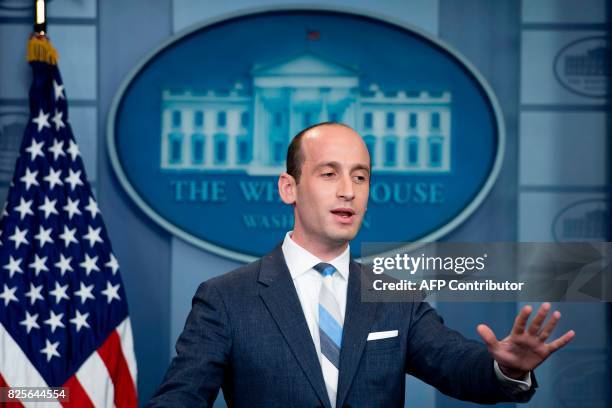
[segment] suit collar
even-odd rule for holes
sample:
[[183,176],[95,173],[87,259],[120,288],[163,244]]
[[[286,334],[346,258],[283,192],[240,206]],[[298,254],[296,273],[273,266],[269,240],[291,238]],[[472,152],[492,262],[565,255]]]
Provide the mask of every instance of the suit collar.
[[295,288],[283,256],[282,250],[279,245],[275,250],[262,258],[261,267],[259,274],[259,282],[264,285],[260,291],[260,295],[305,374],[321,401],[327,408],[331,408],[324,382],[319,361]]
[[261,260],[260,268],[258,277],[258,281],[266,286],[271,286],[275,284],[283,283],[288,276],[291,279],[282,251],[281,243],[275,247],[273,251],[264,256]]
[[[330,406],[318,357],[291,277],[283,256],[280,244],[269,254],[263,257],[258,281],[265,286],[260,290],[260,295],[322,403],[329,408]],[[342,406],[346,398],[364,350],[368,333],[376,315],[377,303],[361,302],[361,266],[352,260],[349,266],[349,278],[347,292],[347,300],[340,360],[337,400],[337,406]]]
[[350,269],[347,296],[346,314],[344,323],[342,343],[340,353],[340,363],[338,387],[337,400],[337,406],[341,407],[345,400],[360,362],[366,343],[368,335],[376,314],[377,307],[377,303],[365,302],[361,301],[361,291],[362,269],[361,265],[351,260],[349,268]]

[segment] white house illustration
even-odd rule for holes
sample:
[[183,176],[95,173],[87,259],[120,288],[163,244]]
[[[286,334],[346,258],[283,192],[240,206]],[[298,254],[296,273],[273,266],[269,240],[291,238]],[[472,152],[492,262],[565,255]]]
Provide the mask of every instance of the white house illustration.
[[359,74],[355,69],[307,52],[294,57],[268,64],[255,66],[251,71],[252,94],[247,93],[242,84],[236,83],[232,90],[225,92],[210,90],[204,92],[163,90],[162,98],[161,169],[179,171],[244,171],[253,175],[267,175],[278,174],[284,169],[287,147],[292,137],[305,127],[323,121],[342,122],[357,130],[363,137],[373,159],[373,170],[380,172],[449,172],[451,168],[450,148],[451,134],[450,92],[433,93],[429,92],[383,91],[375,84],[370,85],[368,91],[362,91]]

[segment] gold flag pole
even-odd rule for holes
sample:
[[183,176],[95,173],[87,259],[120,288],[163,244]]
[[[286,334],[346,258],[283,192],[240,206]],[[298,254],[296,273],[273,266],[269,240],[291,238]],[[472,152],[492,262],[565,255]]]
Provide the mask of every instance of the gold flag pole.
[[34,33],[40,36],[45,36],[47,31],[46,14],[46,4],[45,0],[35,0],[35,14]]
[[58,57],[56,51],[52,46],[47,36],[46,5],[46,0],[35,0],[35,14],[34,29],[28,43],[28,47],[27,60],[30,62],[38,61],[53,65],[56,65]]

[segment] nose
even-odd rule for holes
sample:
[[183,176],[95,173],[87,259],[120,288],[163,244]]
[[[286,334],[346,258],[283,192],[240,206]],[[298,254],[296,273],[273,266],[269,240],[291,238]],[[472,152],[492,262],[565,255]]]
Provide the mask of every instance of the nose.
[[352,179],[350,175],[341,176],[338,186],[337,196],[345,200],[349,201],[354,199],[355,195],[354,187]]

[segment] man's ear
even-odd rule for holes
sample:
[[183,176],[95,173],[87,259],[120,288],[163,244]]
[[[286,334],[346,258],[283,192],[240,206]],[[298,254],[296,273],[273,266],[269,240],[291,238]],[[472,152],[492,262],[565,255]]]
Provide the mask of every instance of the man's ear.
[[284,172],[279,177],[278,184],[278,188],[279,194],[281,198],[284,203],[290,205],[295,204],[296,198],[296,182],[293,176],[289,175],[288,173]]

